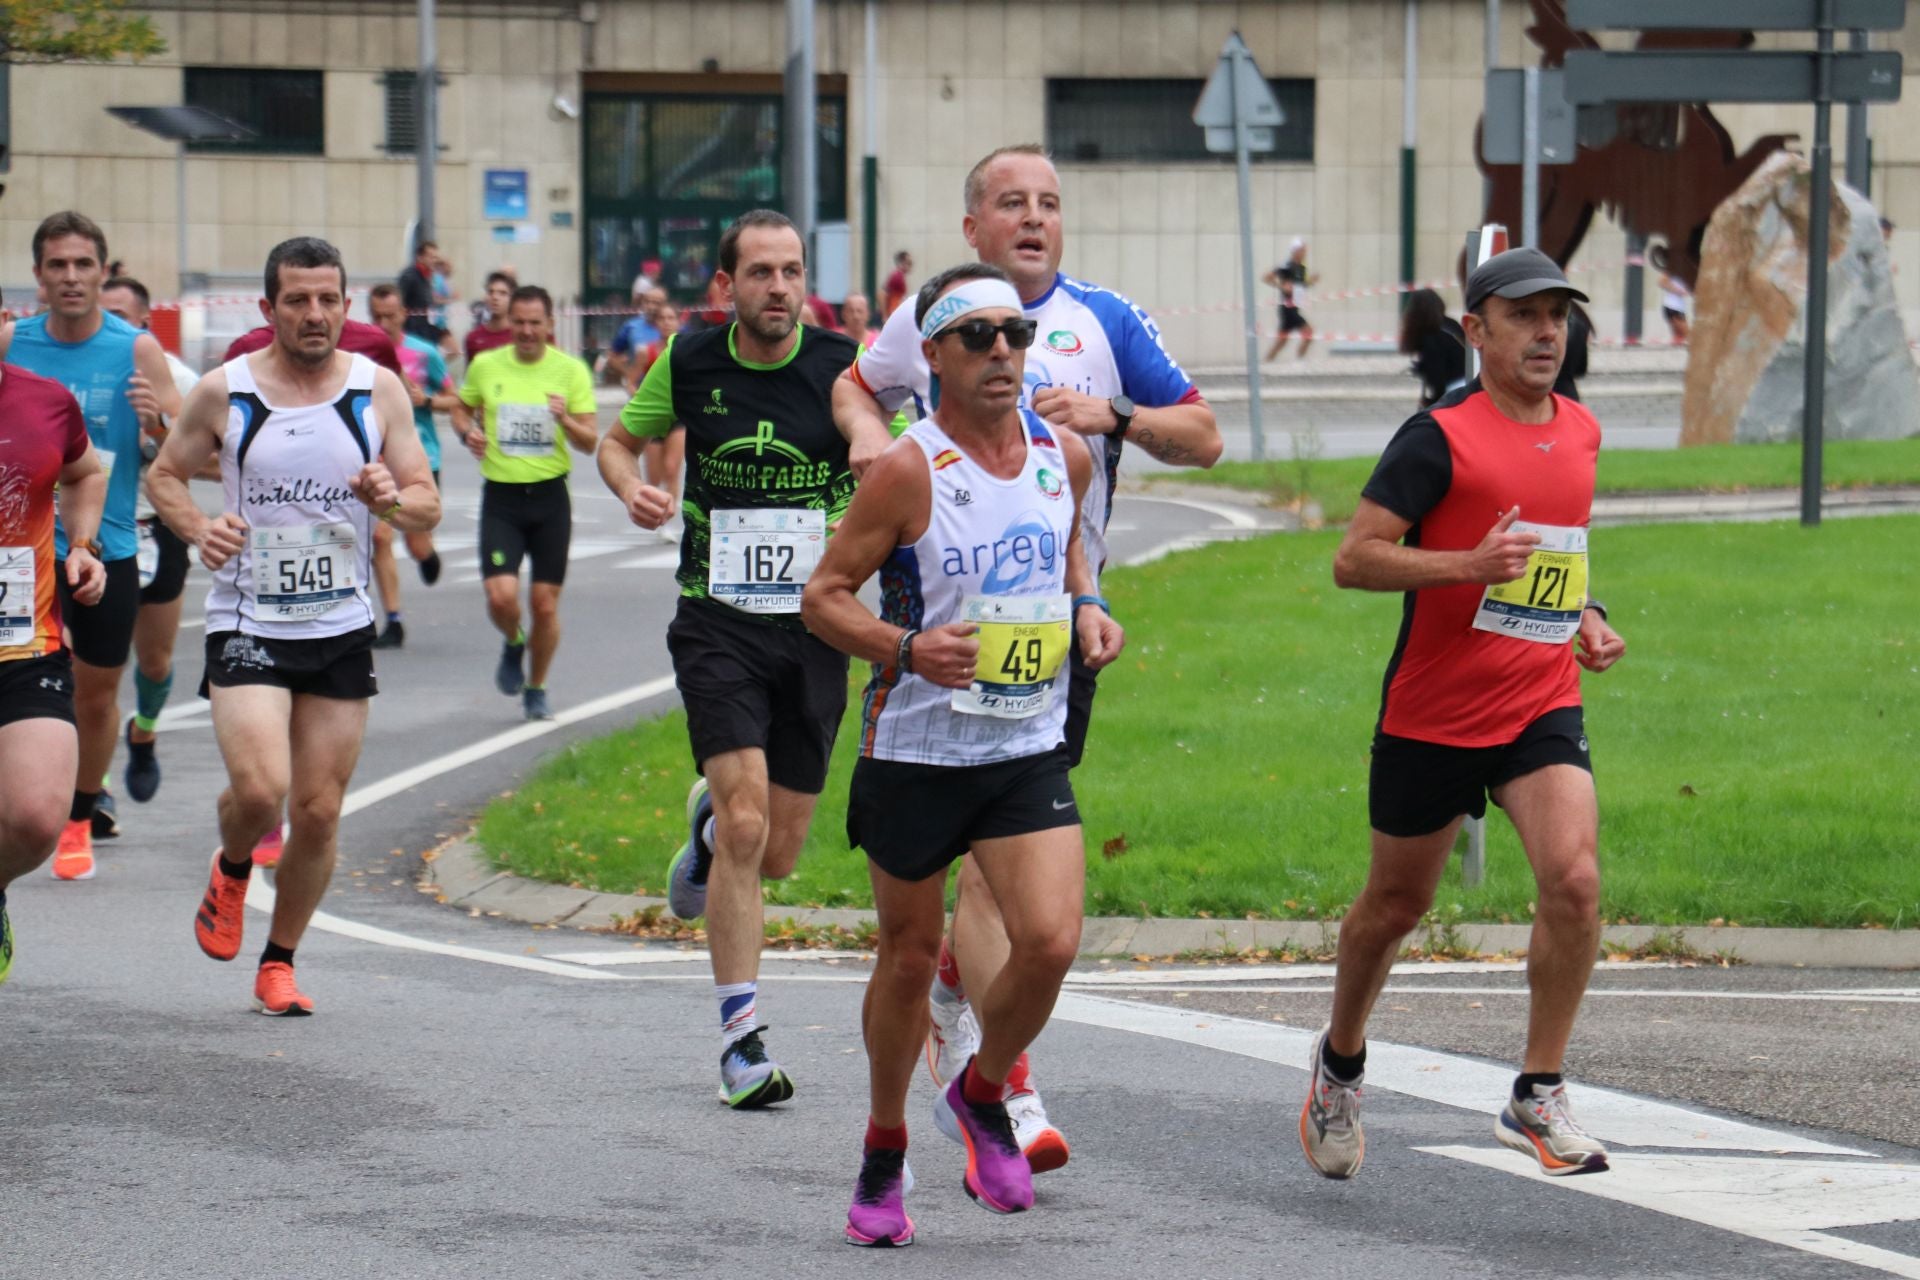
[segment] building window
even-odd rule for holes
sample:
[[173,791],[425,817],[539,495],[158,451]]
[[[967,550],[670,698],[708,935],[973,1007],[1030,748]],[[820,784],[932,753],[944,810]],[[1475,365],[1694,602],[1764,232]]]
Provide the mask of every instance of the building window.
[[319,70],[189,67],[184,72],[184,103],[213,110],[249,128],[254,136],[238,141],[219,140],[188,144],[191,151],[319,155],[324,153],[324,117],[323,74]]
[[[419,106],[416,89],[418,81],[416,71],[411,69],[388,70],[382,77],[384,100],[384,131],[383,150],[391,155],[411,155],[417,153],[419,132]],[[443,91],[448,79],[441,74],[435,82]],[[439,150],[447,150],[443,141]]]
[[[1050,79],[1047,83],[1046,135],[1049,149],[1058,161],[1088,163],[1139,162],[1151,163],[1233,162],[1232,153],[1218,154],[1206,150],[1203,131],[1190,118],[1205,83],[1199,79]],[[1254,161],[1312,162],[1313,154],[1315,81],[1309,79],[1275,79],[1269,81],[1287,120],[1276,131],[1276,149],[1270,153],[1254,153]]]

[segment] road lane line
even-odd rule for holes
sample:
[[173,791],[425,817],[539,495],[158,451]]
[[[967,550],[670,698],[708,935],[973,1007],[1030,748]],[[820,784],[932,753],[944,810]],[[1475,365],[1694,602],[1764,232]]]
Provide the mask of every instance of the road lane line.
[[[1874,1004],[1920,1004],[1920,995],[1908,996],[1861,992],[1779,992],[1705,991],[1650,988],[1588,988],[1587,997],[1624,997],[1645,999],[1716,1000]],[[1227,987],[1200,987],[1187,983],[1148,983],[1127,984],[1125,990],[1157,993],[1198,992],[1210,995],[1228,994],[1269,995],[1331,994],[1335,988],[1329,984],[1293,986],[1256,985]],[[1486,996],[1529,996],[1529,989],[1522,987],[1465,987],[1430,985],[1409,986],[1395,984],[1383,988],[1383,993],[1407,996],[1427,995]],[[1069,978],[1066,985],[1089,987],[1113,985],[1082,982]]]
[[1146,501],[1186,507],[1216,517],[1234,529],[1253,530],[1261,528],[1259,521],[1244,509],[1224,503],[1217,503],[1185,497],[1154,495],[1129,491],[1125,496],[1128,501]]

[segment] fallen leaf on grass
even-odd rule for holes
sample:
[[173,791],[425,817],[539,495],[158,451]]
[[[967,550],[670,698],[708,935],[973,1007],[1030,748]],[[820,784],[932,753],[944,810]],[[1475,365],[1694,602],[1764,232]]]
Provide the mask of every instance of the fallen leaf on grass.
[[1111,861],[1125,854],[1129,847],[1124,833],[1108,840],[1103,843],[1101,852],[1104,859]]

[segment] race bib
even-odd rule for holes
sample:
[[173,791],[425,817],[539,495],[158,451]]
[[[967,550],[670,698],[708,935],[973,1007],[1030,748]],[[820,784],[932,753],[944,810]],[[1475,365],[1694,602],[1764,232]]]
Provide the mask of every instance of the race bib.
[[1061,594],[1041,597],[970,596],[964,602],[959,620],[977,625],[979,648],[975,679],[968,689],[952,691],[951,706],[956,712],[1012,719],[1028,719],[1049,709],[1056,691],[1057,676],[1073,644],[1071,596]]
[[136,524],[136,563],[139,586],[143,589],[151,585],[157,573],[160,552],[155,530],[156,519],[139,519]]
[[351,524],[326,524],[252,529],[250,536],[256,604],[262,613],[281,620],[309,620],[321,617],[356,595],[356,537]]
[[26,646],[35,640],[36,566],[34,551],[32,547],[0,547],[0,648]]
[[557,437],[557,423],[549,408],[543,405],[500,404],[496,409],[496,439],[500,451],[507,456],[528,457],[552,453]]
[[1587,528],[1555,526],[1514,521],[1513,531],[1537,533],[1541,540],[1529,558],[1525,574],[1514,581],[1487,587],[1473,620],[1474,628],[1545,644],[1565,644],[1575,636],[1588,598]]
[[708,584],[710,597],[747,612],[759,614],[790,614],[799,612],[801,593],[825,546],[825,512],[808,509],[715,510],[711,515]]

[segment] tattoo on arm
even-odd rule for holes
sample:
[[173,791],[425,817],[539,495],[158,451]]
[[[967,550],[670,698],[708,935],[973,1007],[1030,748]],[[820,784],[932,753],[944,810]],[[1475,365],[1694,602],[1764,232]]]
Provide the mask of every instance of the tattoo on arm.
[[1136,426],[1124,439],[1141,447],[1157,460],[1165,464],[1178,466],[1191,464],[1197,458],[1194,450],[1185,445],[1157,434],[1150,428]]

